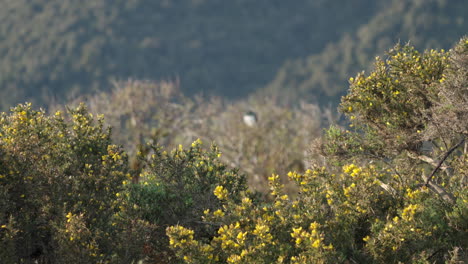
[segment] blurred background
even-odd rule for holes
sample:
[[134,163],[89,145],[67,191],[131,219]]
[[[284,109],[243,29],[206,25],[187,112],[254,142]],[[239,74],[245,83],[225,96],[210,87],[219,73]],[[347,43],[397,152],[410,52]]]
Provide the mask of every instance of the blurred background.
[[272,0],[245,0],[220,1],[212,0],[103,0],[83,1],[61,0],[0,0],[0,105],[2,110],[26,100],[41,105],[65,102],[80,95],[111,90],[112,82],[131,79],[142,80],[171,81],[178,80],[185,95],[219,96],[233,100],[243,99],[254,94],[273,96],[289,103],[302,99],[315,100],[324,105],[337,103],[340,96],[346,92],[348,78],[369,66],[370,61],[398,42],[409,42],[419,48],[448,48],[468,31],[468,2],[463,0],[303,0],[290,1]]
[[[385,56],[385,51],[397,43],[410,43],[419,49],[438,48],[450,49],[468,30],[468,0],[259,0],[254,1],[242,0],[221,1],[213,0],[102,0],[84,1],[62,0],[0,0],[0,110],[4,111],[25,100],[50,111],[85,102],[93,113],[102,113],[113,130],[115,140],[126,147],[132,157],[140,145],[152,140],[168,147],[189,143],[198,138],[219,144],[225,162],[248,174],[251,185],[263,189],[264,179],[273,173],[285,175],[287,171],[307,169],[310,146],[324,128],[341,120],[336,108],[348,88],[348,78],[363,70],[370,69],[375,56]],[[242,123],[242,115],[254,112],[258,120],[254,126]]]

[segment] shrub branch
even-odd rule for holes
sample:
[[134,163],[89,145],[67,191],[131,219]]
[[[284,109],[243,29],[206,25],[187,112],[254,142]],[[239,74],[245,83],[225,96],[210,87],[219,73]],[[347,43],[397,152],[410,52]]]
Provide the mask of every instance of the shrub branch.
[[460,142],[447,151],[443,157],[439,162],[432,172],[426,180],[425,182],[425,186],[428,186],[430,181],[431,181],[436,172],[439,170],[443,163],[453,151],[464,143],[465,139],[464,137]]

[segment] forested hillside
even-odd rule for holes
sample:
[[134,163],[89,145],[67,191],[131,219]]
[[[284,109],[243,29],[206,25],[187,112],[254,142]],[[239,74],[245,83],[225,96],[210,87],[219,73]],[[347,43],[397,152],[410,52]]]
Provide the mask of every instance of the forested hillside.
[[42,104],[100,90],[106,90],[111,86],[109,81],[133,79],[168,80],[180,79],[182,88],[188,95],[201,93],[240,98],[268,84],[267,93],[279,93],[286,90],[289,95],[299,91],[303,95],[335,95],[345,90],[345,76],[361,69],[374,54],[386,49],[399,38],[403,42],[410,40],[419,47],[446,47],[466,32],[468,27],[464,12],[468,7],[464,0],[437,0],[421,1],[395,0],[390,2],[382,0],[327,1],[307,0],[293,1],[265,0],[257,1],[235,0],[222,3],[214,0],[154,1],[146,0],[101,0],[80,2],[68,0],[2,0],[0,11],[0,108],[4,109],[24,100],[34,101]]
[[215,93],[219,95],[242,96],[268,83],[285,60],[318,52],[331,40],[338,40],[342,32],[353,31],[377,10],[378,4],[367,0],[357,0],[352,3],[331,3],[327,1],[250,1],[240,0],[221,2],[212,0],[156,1],[147,0],[119,1],[102,0],[81,2],[66,0],[3,1],[0,10],[0,33],[2,37],[0,44],[0,84],[3,94],[3,108],[26,98],[42,101],[50,97],[62,97],[108,88],[110,79],[180,79],[184,90],[189,93]]
[[451,43],[464,34],[468,34],[468,21],[467,16],[468,2],[461,0],[432,0],[418,1],[392,0],[385,7],[377,11],[370,19],[365,22],[355,31],[345,32],[338,41],[329,42],[322,52],[286,62],[266,88],[261,90],[260,95],[277,94],[283,97],[288,101],[292,101],[298,98],[314,98],[324,102],[332,101],[338,103],[339,97],[345,94],[348,84],[347,77],[363,70],[369,70],[370,63],[376,55],[384,55],[383,51],[388,50],[398,41],[402,44],[409,43],[420,49],[435,48],[442,48],[447,49],[451,47]]

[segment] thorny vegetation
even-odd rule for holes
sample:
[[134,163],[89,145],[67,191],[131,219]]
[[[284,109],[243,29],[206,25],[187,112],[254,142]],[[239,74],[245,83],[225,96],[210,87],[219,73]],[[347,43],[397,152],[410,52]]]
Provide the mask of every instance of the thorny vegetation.
[[[247,127],[240,120],[247,105],[225,105],[220,101],[199,102],[176,94],[173,84],[132,82],[108,95],[99,95],[88,100],[89,109],[84,105],[48,114],[27,104],[19,105],[0,116],[0,258],[7,263],[134,263],[141,261],[149,263],[462,263],[467,261],[468,199],[467,183],[468,169],[467,138],[468,92],[468,38],[463,38],[451,51],[433,50],[420,53],[410,46],[396,45],[385,58],[377,58],[370,74],[361,73],[350,79],[350,92],[342,99],[341,110],[350,119],[349,130],[334,126],[330,127],[305,158],[305,147],[317,134],[322,113],[305,104],[291,111],[268,102],[250,102],[260,116],[257,126]],[[256,176],[269,182],[268,196],[261,196],[252,188],[248,188],[247,180],[255,186]],[[101,115],[96,117],[95,111],[105,113],[110,124],[115,127],[114,140]],[[130,160],[122,148],[112,144],[113,140],[129,146]],[[202,140],[218,143],[204,150]],[[289,167],[297,158],[301,165],[296,168]],[[115,101],[115,106],[106,102],[106,96]],[[144,104],[142,98],[153,100],[152,104]],[[173,149],[167,152],[158,142]]]

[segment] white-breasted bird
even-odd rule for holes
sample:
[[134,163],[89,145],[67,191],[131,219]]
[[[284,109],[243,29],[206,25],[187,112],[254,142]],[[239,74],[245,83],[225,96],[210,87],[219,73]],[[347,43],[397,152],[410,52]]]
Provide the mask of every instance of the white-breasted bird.
[[243,120],[246,125],[250,127],[251,127],[255,126],[258,120],[257,117],[256,113],[252,111],[247,111],[243,116]]

